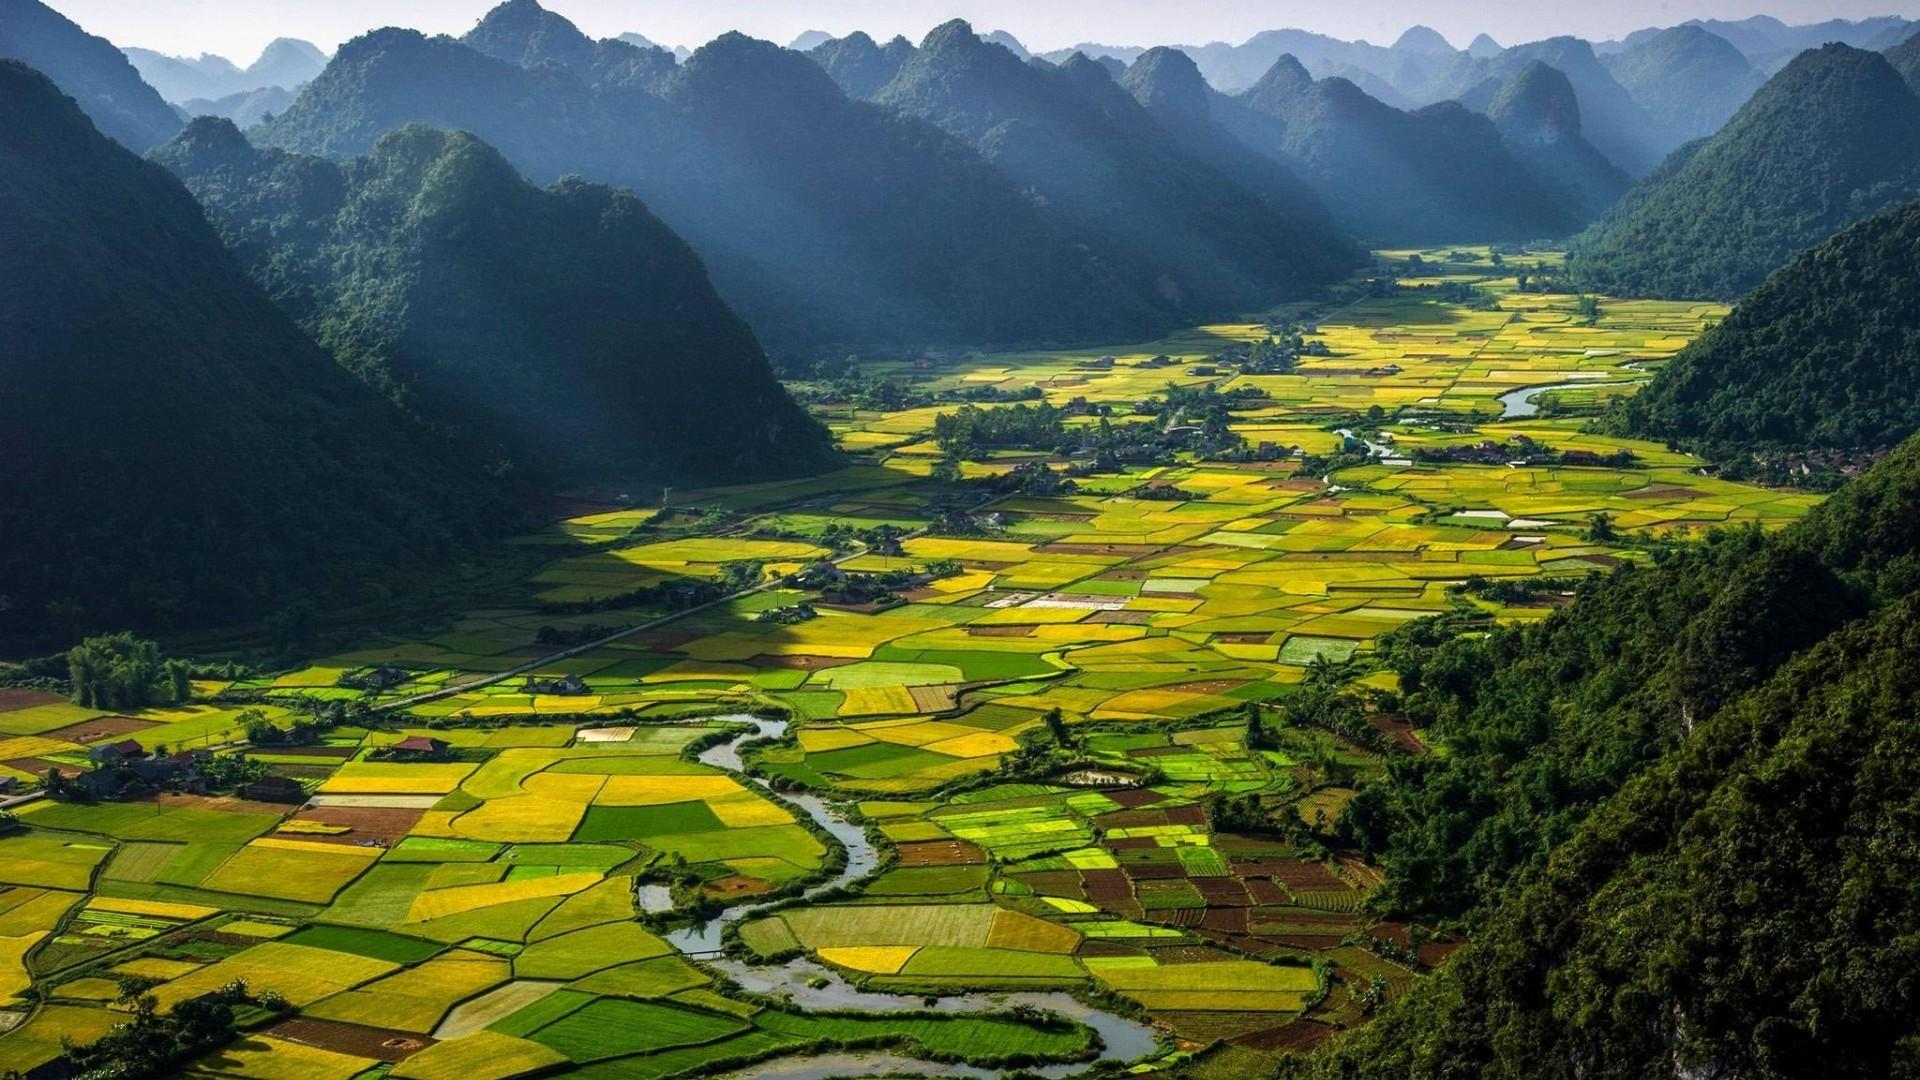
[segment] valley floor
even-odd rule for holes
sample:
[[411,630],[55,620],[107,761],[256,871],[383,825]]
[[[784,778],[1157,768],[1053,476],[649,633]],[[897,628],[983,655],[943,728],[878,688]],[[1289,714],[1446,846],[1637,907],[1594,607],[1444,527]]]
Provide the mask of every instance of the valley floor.
[[[338,724],[312,745],[249,749],[307,803],[181,795],[96,806],[29,800],[0,849],[0,1019],[0,1070],[31,1070],[126,1018],[128,988],[152,992],[162,1010],[240,979],[294,1011],[245,1013],[258,1026],[195,1066],[199,1076],[493,1080],[533,1072],[660,1078],[852,1044],[920,1057],[957,1046],[983,1074],[1027,1062],[1064,1076],[1145,1021],[1164,1036],[1146,1055],[1169,1060],[1219,1042],[1272,1054],[1308,1047],[1355,1023],[1458,946],[1440,929],[1382,921],[1365,907],[1378,871],[1325,845],[1345,801],[1395,755],[1440,752],[1392,717],[1393,676],[1369,666],[1377,638],[1408,622],[1465,606],[1504,621],[1546,618],[1585,576],[1649,557],[1649,542],[1724,525],[1781,526],[1807,513],[1815,498],[1721,481],[1666,447],[1587,434],[1580,410],[1633,389],[1728,309],[1526,293],[1480,249],[1425,253],[1425,276],[1318,316],[1294,373],[1246,375],[1214,358],[1269,334],[1267,324],[1206,326],[1145,347],[868,364],[943,402],[904,410],[816,405],[856,463],[811,480],[671,494],[671,509],[593,506],[520,543],[552,557],[521,589],[429,636],[375,641],[274,678],[197,685],[196,703],[112,717],[27,691],[0,691],[0,770],[25,777],[85,771],[90,750],[114,741],[237,752],[247,709],[283,724],[330,700],[386,709],[387,724]],[[1046,451],[996,450],[944,477],[932,425],[968,389],[1072,407],[1069,431],[1122,422],[1169,386],[1260,390],[1230,414],[1244,452],[1173,459],[984,493],[981,486],[1036,462],[1070,464]],[[777,961],[843,989],[844,1011],[798,1011],[731,989],[681,945],[671,913],[634,922],[632,905],[718,908],[793,894],[835,875],[844,845],[783,789],[810,788],[875,841],[882,867],[846,894],[753,913],[730,930],[731,964]],[[1285,723],[1288,699],[1329,679],[1355,681],[1381,704],[1367,738]],[[920,994],[1068,991],[1098,1008],[1047,1023],[993,1010],[921,1012]],[[744,749],[744,764],[773,788],[694,752],[737,731],[725,713],[790,716],[790,738]],[[1001,778],[1056,709],[1068,724],[1076,776]],[[1224,793],[1300,819],[1289,836],[1240,831],[1208,808]],[[845,595],[838,575],[894,575],[887,598]],[[1440,288],[1468,283],[1498,297],[1494,310],[1440,300]],[[782,582],[829,558],[825,592]],[[880,1014],[856,991],[906,993]],[[1272,730],[1250,746],[1249,712]]]

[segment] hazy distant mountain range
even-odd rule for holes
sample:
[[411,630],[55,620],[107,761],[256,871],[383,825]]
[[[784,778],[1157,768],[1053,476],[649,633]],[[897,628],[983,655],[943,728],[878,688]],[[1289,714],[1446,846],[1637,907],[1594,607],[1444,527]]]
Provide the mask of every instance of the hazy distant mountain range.
[[1185,312],[1226,308],[1246,294],[1210,295],[1173,275],[1164,295],[1133,268],[1144,260],[1031,198],[969,146],[929,125],[849,99],[819,67],[800,54],[738,35],[723,36],[678,65],[670,54],[617,41],[595,42],[530,0],[501,4],[462,41],[383,29],[349,42],[291,107],[252,135],[262,144],[329,157],[363,156],[386,133],[413,122],[472,131],[498,148],[524,175],[542,184],[569,173],[630,187],[701,255],[723,293],[769,343],[786,351],[908,342],[1014,342],[1129,337],[1169,326]]
[[[1012,35],[950,22],[919,43],[807,32],[789,50],[732,33],[692,53],[667,51],[636,32],[598,42],[534,0],[507,0],[459,40],[387,28],[358,37],[330,59],[308,44],[281,39],[245,70],[217,56],[189,60],[112,47],[33,0],[0,0],[0,50],[49,71],[104,130],[140,152],[172,136],[187,112],[230,118],[257,144],[346,161],[369,153],[382,136],[413,123],[474,132],[536,185],[571,174],[630,188],[698,253],[716,286],[778,357],[897,345],[1036,345],[1141,337],[1202,316],[1248,310],[1314,291],[1355,266],[1360,245],[1566,238],[1605,218],[1582,242],[1577,266],[1600,288],[1735,296],[1797,251],[1905,193],[1904,135],[1880,140],[1837,118],[1824,131],[1820,161],[1783,151],[1793,115],[1826,116],[1826,84],[1797,77],[1767,95],[1769,121],[1728,124],[1802,42],[1838,39],[1889,49],[1880,70],[1919,79],[1913,21],[1892,17],[1793,28],[1771,19],[1688,23],[1597,44],[1566,36],[1506,47],[1482,34],[1464,50],[1422,26],[1381,47],[1293,29],[1264,32],[1239,45],[1143,48],[1098,46],[1034,56]],[[1724,163],[1720,183],[1753,188],[1742,213],[1779,208],[1770,243],[1726,220],[1727,199],[1695,214],[1684,196],[1714,162],[1793,160],[1796,180],[1742,180]],[[1687,231],[1689,245],[1612,240],[1651,228]]]
[[90,34],[56,11],[35,0],[0,0],[0,59],[20,59],[51,79],[63,93],[76,100],[98,130],[138,153],[173,136],[182,119],[142,77],[124,55],[108,40]]
[[268,88],[294,90],[316,76],[325,66],[328,56],[316,46],[300,39],[280,38],[269,44],[258,59],[244,69],[225,57],[206,53],[194,58],[169,56],[147,49],[129,47],[123,50],[146,82],[170,102],[183,104],[189,101],[219,99]]
[[[1282,56],[1292,56],[1316,79],[1341,77],[1388,105],[1411,109],[1451,98],[1484,109],[1494,88],[1537,58],[1561,70],[1575,86],[1587,138],[1629,174],[1641,176],[1682,143],[1717,130],[1766,78],[1799,51],[1833,41],[1874,49],[1890,48],[1920,27],[1920,23],[1892,16],[1855,22],[1839,21],[1793,28],[1767,16],[1735,22],[1691,22],[1677,28],[1643,30],[1617,42],[1593,43],[1563,37],[1505,48],[1483,33],[1463,51],[1429,28],[1414,26],[1388,47],[1342,40],[1307,31],[1287,29],[1264,32],[1239,45],[1175,46],[1192,57],[1207,82],[1224,93],[1251,90]],[[1131,63],[1147,50],[1089,43],[1042,54],[1056,63],[1077,52]]]

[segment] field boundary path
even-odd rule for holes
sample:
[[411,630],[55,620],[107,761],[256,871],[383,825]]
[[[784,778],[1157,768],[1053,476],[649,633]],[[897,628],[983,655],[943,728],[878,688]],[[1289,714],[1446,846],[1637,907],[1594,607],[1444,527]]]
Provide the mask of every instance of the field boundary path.
[[[485,674],[373,706],[376,713],[391,713],[501,683],[533,672],[557,662],[574,658],[685,617],[777,587],[781,579],[774,578],[716,599],[636,624],[591,641],[566,648],[503,671]],[[1010,493],[991,498],[973,506],[968,513],[977,513],[1014,496]],[[869,553],[863,549],[833,557],[828,561],[838,565]],[[928,535],[930,526],[901,535],[902,540]]]

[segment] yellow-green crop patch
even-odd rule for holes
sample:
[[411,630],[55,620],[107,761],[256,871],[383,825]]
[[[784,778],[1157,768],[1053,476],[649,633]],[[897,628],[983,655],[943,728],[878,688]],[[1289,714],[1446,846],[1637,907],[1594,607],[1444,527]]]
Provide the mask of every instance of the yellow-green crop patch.
[[[890,1033],[916,1054],[961,1031],[1041,1062],[1080,1053],[1086,1033],[965,1017],[802,1015],[726,997],[697,952],[675,956],[676,932],[719,907],[793,897],[838,864],[791,788],[858,805],[885,856],[870,882],[742,918],[739,944],[763,957],[801,955],[872,991],[1070,990],[1120,995],[1196,1046],[1305,1021],[1310,1035],[1364,1021],[1363,999],[1399,993],[1454,944],[1369,913],[1375,870],[1314,843],[1394,754],[1439,752],[1389,715],[1399,686],[1377,657],[1380,639],[1420,619],[1457,610],[1513,621],[1547,618],[1583,578],[1649,557],[1652,542],[1723,526],[1779,527],[1809,512],[1816,498],[1717,479],[1682,452],[1588,431],[1590,411],[1629,393],[1727,310],[1723,306],[1526,293],[1484,246],[1425,252],[1405,288],[1333,309],[1276,311],[1303,339],[1291,363],[1261,368],[1238,354],[1275,332],[1266,319],[1208,325],[1124,349],[865,358],[861,377],[895,382],[906,408],[829,401],[816,407],[854,463],[819,477],[673,493],[670,507],[593,506],[518,546],[538,568],[433,630],[365,641],[294,670],[195,686],[194,701],[117,717],[35,695],[0,713],[0,775],[30,782],[48,762],[82,773],[98,736],[254,758],[279,780],[280,805],[222,794],[22,805],[22,829],[0,837],[0,1003],[44,987],[52,1001],[0,1043],[0,1067],[32,1069],[109,1026],[118,977],[152,978],[163,1010],[242,978],[310,1019],[438,1038],[387,1075],[475,1080],[530,1073],[663,1076]],[[1062,410],[1061,425],[1036,445],[988,445],[948,458],[933,425],[984,391]],[[194,1066],[208,1076],[357,1075],[371,1058],[262,1030]],[[279,726],[349,700],[387,711],[300,746],[244,747],[247,706]],[[703,715],[787,715],[785,735],[741,754],[756,783],[687,752],[724,734]],[[1289,720],[1338,686],[1369,693],[1369,713],[1326,728]]]

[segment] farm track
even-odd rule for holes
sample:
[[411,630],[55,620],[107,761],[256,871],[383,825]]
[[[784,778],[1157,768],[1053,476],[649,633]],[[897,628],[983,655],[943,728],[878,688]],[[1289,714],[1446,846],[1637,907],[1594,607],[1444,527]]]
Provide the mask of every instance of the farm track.
[[[382,703],[374,707],[377,713],[401,712],[419,705],[496,685],[538,670],[554,663],[574,658],[681,619],[777,587],[779,579],[771,579],[749,588],[679,611],[637,624],[588,642],[563,649],[506,670],[448,684],[433,690]],[[969,512],[976,513],[1011,498],[1010,494],[995,497],[974,505]],[[830,562],[838,566],[868,553],[863,549],[833,557]],[[902,535],[901,540],[917,538],[928,534],[930,528],[924,527]]]

